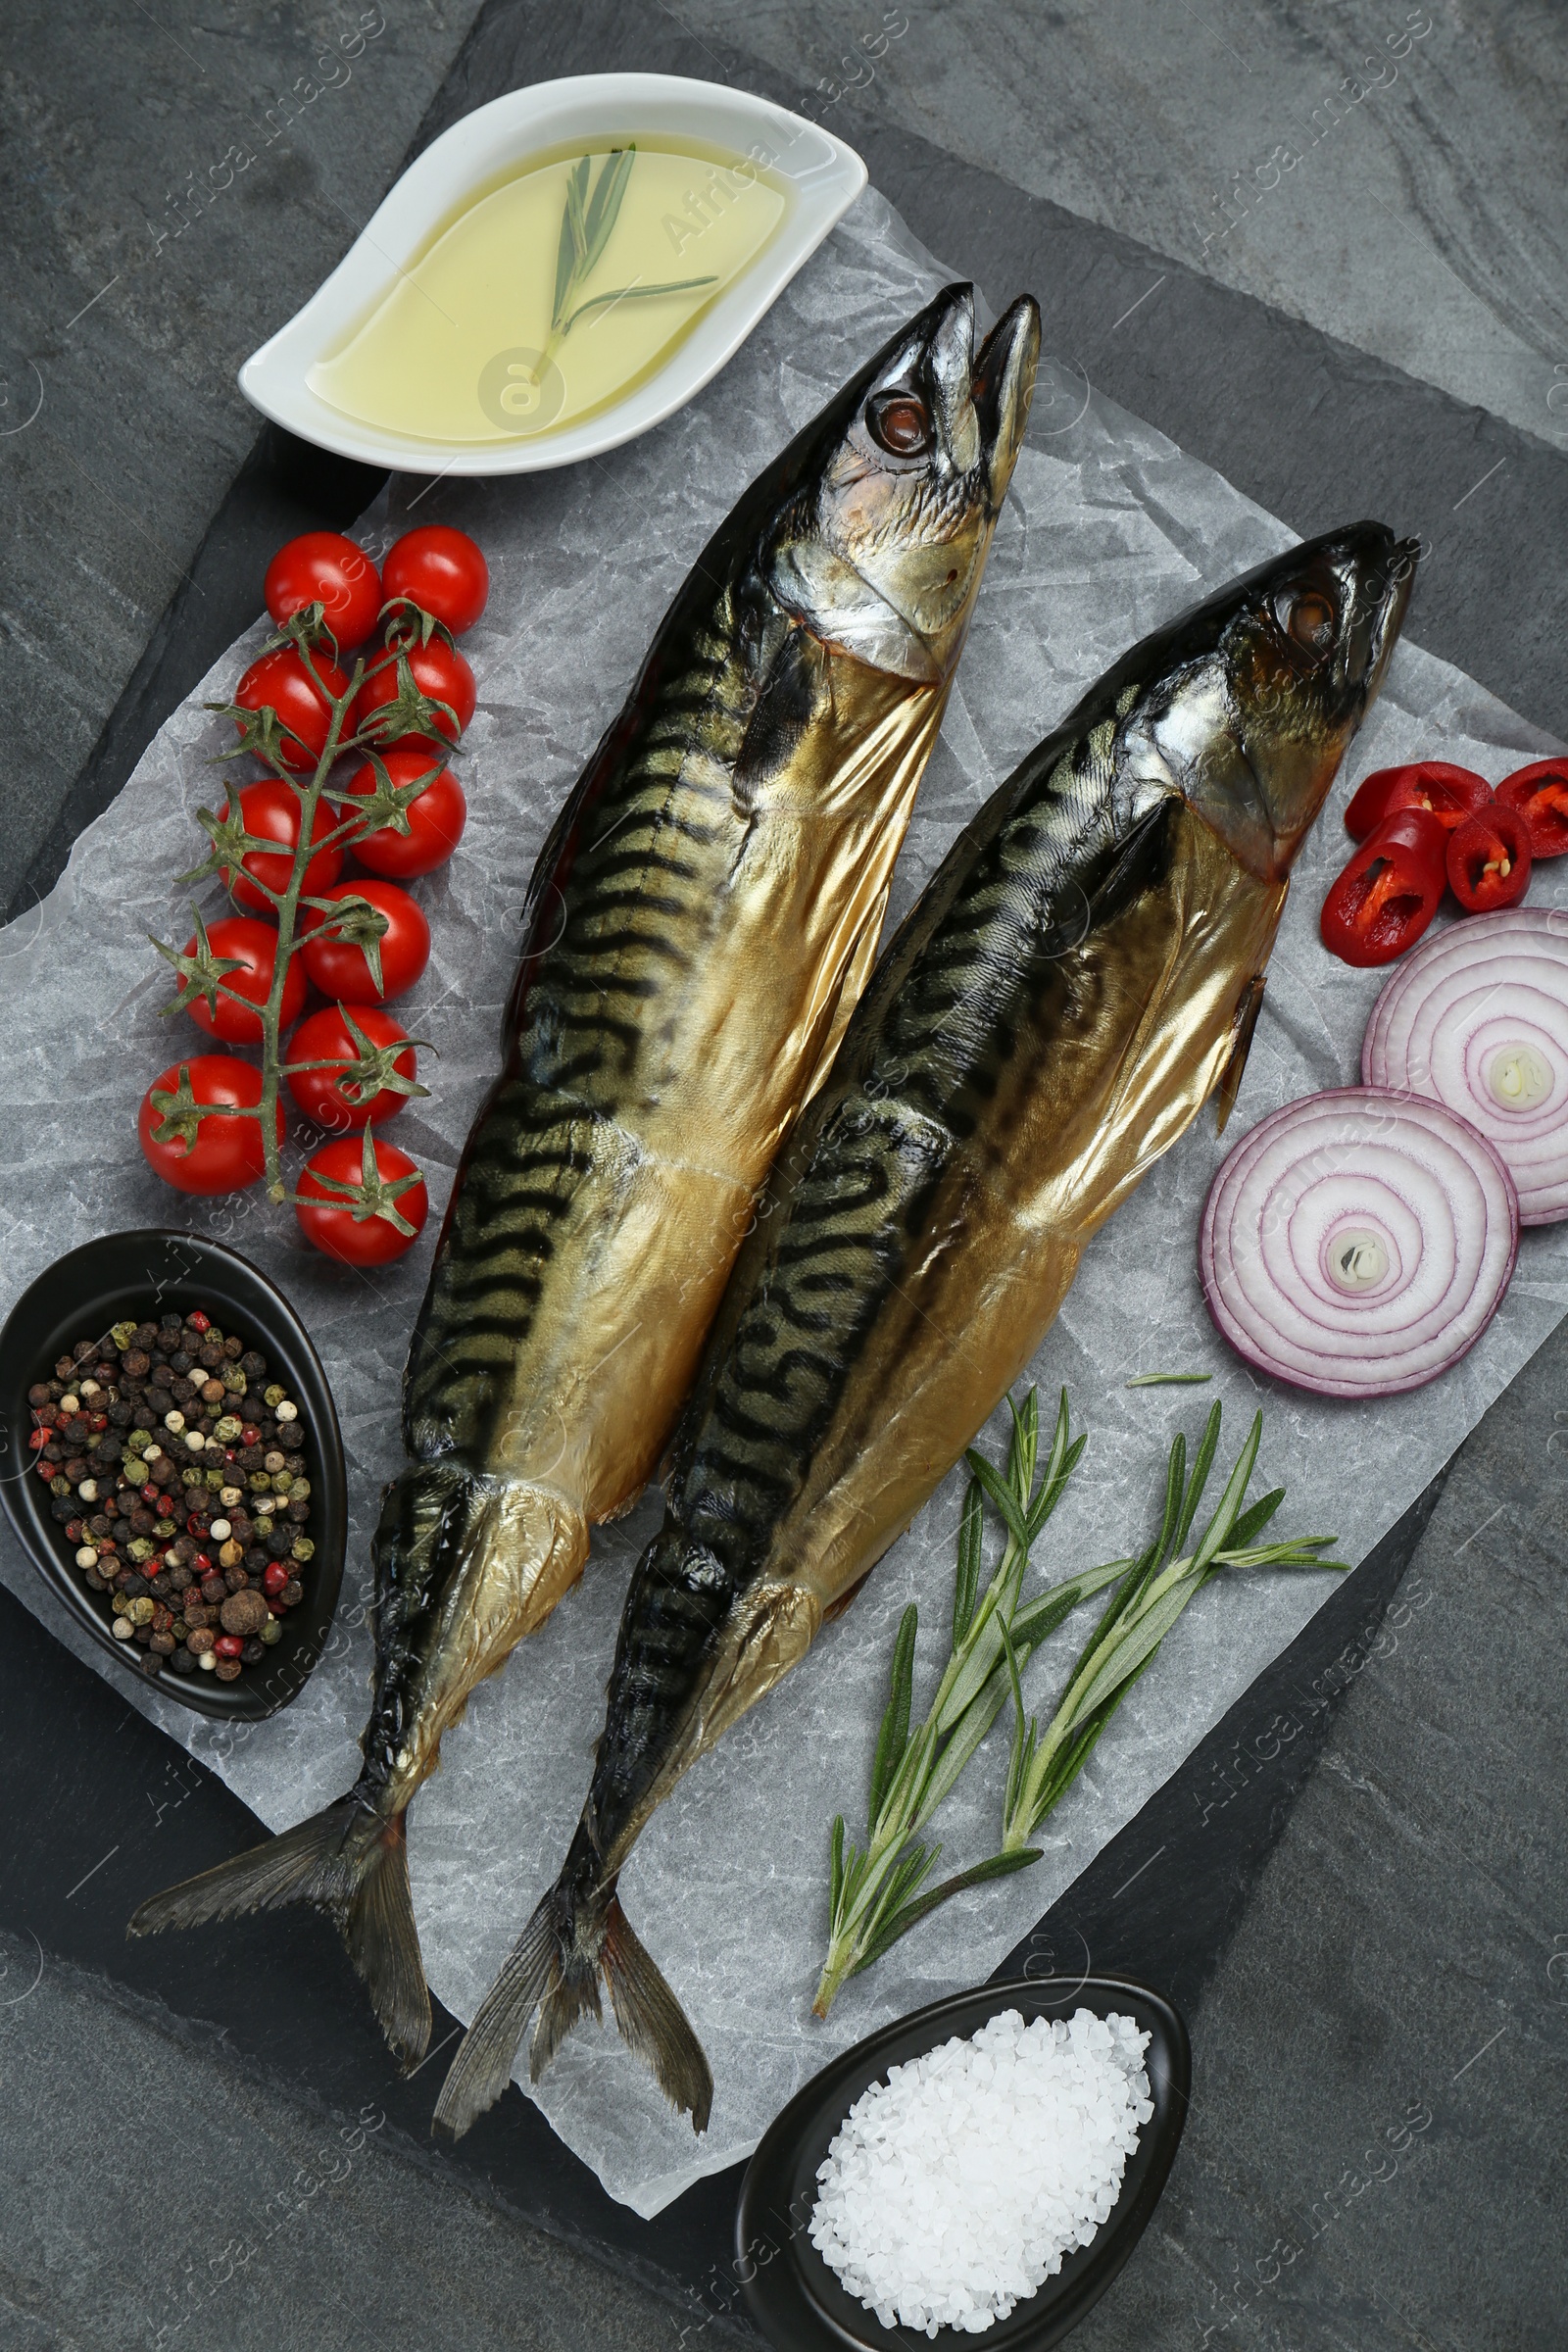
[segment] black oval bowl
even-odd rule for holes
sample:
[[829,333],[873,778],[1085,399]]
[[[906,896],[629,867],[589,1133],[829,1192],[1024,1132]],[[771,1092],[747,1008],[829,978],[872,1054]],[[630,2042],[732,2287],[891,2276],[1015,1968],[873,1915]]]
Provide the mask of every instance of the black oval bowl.
[[1013,2007],[1025,2018],[1070,2016],[1080,2007],[1131,2015],[1152,2037],[1144,2058],[1154,2110],[1128,2161],[1118,2201],[1089,2246],[1076,2248],[1034,2295],[977,2336],[943,2328],[935,2341],[983,2345],[993,2352],[1045,2352],[1079,2323],[1119,2273],[1158,2204],[1184,2127],[1191,2085],[1191,2044],[1181,2016],[1158,1993],[1135,1983],[1106,1976],[993,1984],[923,2008],[872,2034],[817,2075],[777,2117],[754,2154],[743,2181],[736,2218],[737,2272],[754,2325],[782,2352],[909,2352],[926,2336],[885,2328],[843,2285],[812,2245],[808,2230],[818,2192],[817,2173],[853,2103],[894,2064],[906,2063],[956,2035],[969,2037],[994,2015]]
[[[121,1671],[205,1716],[259,1721],[287,1705],[304,1686],[322,1649],[337,1601],[347,1539],[346,1472],[336,1412],[326,1376],[304,1327],[277,1289],[242,1255],[200,1235],[156,1229],[108,1235],[65,1255],[39,1276],[20,1298],[0,1333],[0,1494],[8,1518],[35,1567],[77,1623],[115,1659]],[[207,1307],[225,1330],[232,1324],[269,1358],[270,1375],[285,1384],[307,1416],[306,1455],[312,1486],[311,1532],[315,1547],[304,1600],[283,1619],[283,1634],[266,1664],[225,1685],[207,1675],[146,1674],[139,1647],[114,1640],[109,1604],[85,1585],[61,1528],[50,1517],[48,1489],[31,1471],[29,1386],[52,1375],[54,1361],[79,1338],[102,1335],[125,1315],[143,1320],[166,1308]]]

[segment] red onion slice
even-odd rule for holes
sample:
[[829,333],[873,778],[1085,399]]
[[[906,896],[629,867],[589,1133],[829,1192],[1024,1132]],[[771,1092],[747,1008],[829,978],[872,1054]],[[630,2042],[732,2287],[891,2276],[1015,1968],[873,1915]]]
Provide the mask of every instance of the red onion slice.
[[1516,1186],[1523,1224],[1544,1224],[1568,1217],[1568,911],[1519,906],[1470,918],[1426,939],[1392,977],[1377,1002],[1362,1044],[1362,1078],[1367,1085],[1408,1090],[1441,1102],[1479,1129],[1499,1152]]
[[1503,1297],[1516,1258],[1519,1225],[1515,1189],[1499,1154],[1471,1124],[1421,1095],[1368,1087],[1330,1091],[1291,1103],[1259,1123],[1227,1156],[1209,1192],[1200,1229],[1200,1267],[1207,1306],[1221,1334],[1243,1357],[1263,1372],[1321,1395],[1351,1398],[1391,1395],[1422,1385],[1446,1369],[1475,1344]]

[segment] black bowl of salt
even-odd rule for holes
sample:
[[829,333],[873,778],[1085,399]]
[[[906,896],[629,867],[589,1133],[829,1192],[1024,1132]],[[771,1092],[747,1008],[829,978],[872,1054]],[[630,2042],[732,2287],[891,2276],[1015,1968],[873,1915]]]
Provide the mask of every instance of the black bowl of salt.
[[[750,2162],[737,2207],[736,2269],[751,2319],[779,2352],[906,2352],[932,2334],[928,2315],[944,2301],[937,2256],[929,2276],[909,2247],[924,2236],[915,2220],[921,2197],[932,2197],[930,2240],[946,2242],[951,2267],[955,2216],[978,2193],[985,2209],[1002,2206],[1030,2164],[1027,2114],[1084,2114],[1086,2099],[1117,2135],[1109,2157],[1091,2146],[1084,2160],[1095,2174],[1079,2235],[1041,2283],[987,2272],[987,2250],[976,2242],[968,2295],[1013,2306],[980,2326],[937,2319],[934,2341],[1003,2352],[1044,2352],[1078,2325],[1124,2266],[1161,2196],[1184,2127],[1191,2085],[1191,2047],[1183,2019],[1160,1994],[1130,1980],[1094,1976],[999,1983],[932,2004],[878,2031],[818,2074],[776,2118]],[[890,2325],[864,2299],[872,2272],[847,2255],[868,2232],[875,2259],[895,2266],[894,2285],[885,2267],[873,2291]],[[884,2232],[878,2228],[875,2183],[888,2164],[904,2182]],[[890,2070],[929,2062],[898,2080],[854,2125],[849,2112]],[[969,2043],[984,2028],[984,2064],[963,2050],[933,2060],[952,2042]],[[998,2132],[1011,2083],[1020,2097],[1016,2127]],[[818,2178],[840,2133],[847,2135],[826,2184]],[[830,2223],[834,2268],[813,2241]],[[1015,2011],[1024,2030],[997,2023]],[[1054,2107],[1037,2103],[1043,2080]],[[951,2139],[938,2119],[953,2115]],[[1141,2064],[1148,2096],[1135,2082]]]

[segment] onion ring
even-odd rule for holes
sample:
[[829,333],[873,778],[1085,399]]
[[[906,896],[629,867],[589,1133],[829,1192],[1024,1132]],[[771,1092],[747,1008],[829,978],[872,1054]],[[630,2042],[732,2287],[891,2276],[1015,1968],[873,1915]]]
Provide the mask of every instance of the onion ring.
[[1568,1218],[1568,911],[1518,906],[1481,915],[1428,937],[1386,985],[1365,1032],[1361,1064],[1364,1084],[1408,1090],[1440,1102],[1480,1130],[1502,1156],[1517,1189],[1522,1224],[1541,1225]]
[[1514,1186],[1499,1152],[1473,1125],[1422,1094],[1367,1087],[1334,1090],[1292,1102],[1263,1120],[1230,1152],[1210,1188],[1200,1232],[1200,1268],[1206,1303],[1223,1338],[1260,1371],[1322,1396],[1354,1398],[1388,1396],[1421,1386],[1448,1368],[1478,1341],[1505,1292],[1517,1252],[1520,1214]]

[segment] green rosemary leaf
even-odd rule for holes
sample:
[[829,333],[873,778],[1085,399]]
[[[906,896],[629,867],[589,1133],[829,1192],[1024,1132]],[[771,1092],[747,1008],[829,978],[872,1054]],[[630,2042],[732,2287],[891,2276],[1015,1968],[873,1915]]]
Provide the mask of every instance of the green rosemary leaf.
[[1245,1549],[1254,1544],[1259,1533],[1274,1515],[1285,1496],[1285,1490],[1280,1487],[1249,1506],[1236,1521],[1231,1530],[1225,1548],[1229,1551]]
[[634,142],[625,148],[613,150],[602,166],[584,220],[584,253],[579,275],[585,279],[600,260],[615,224],[636,152]]
[[1128,1390],[1166,1386],[1203,1385],[1213,1378],[1209,1372],[1178,1372],[1174,1373],[1155,1373],[1136,1376],[1123,1383]]
[[965,1460],[973,1476],[978,1480],[1005,1522],[1009,1532],[1019,1545],[1027,1548],[1028,1535],[1025,1516],[1012,1490],[988,1461],[972,1447],[966,1449]]
[[912,1697],[913,1653],[917,1629],[917,1606],[911,1602],[903,1614],[896,1642],[891,1672],[891,1693],[882,1721],[873,1762],[867,1826],[873,1834],[889,1791],[906,1751]]
[[1179,1526],[1167,1556],[1181,1551],[1184,1546],[1210,1473],[1218,1445],[1221,1422],[1221,1408],[1217,1399],[1211,1408],[1189,1485]]
[[955,1585],[952,1646],[955,1654],[962,1648],[974,1620],[979,1578],[983,1555],[983,1491],[978,1481],[971,1479],[965,1494],[957,1541],[957,1566]]
[[561,330],[563,337],[569,333],[580,318],[593,309],[616,303],[624,299],[648,299],[717,282],[711,274],[685,280],[647,285],[634,284],[603,293],[587,299],[570,314]]
[[1023,1848],[1008,1852],[998,1853],[945,1881],[917,1898],[906,1902],[885,1923],[853,1973],[859,1973],[883,1955],[892,1945],[929,1914],[958,1892],[1026,1868],[1041,1858],[1041,1849]]

